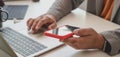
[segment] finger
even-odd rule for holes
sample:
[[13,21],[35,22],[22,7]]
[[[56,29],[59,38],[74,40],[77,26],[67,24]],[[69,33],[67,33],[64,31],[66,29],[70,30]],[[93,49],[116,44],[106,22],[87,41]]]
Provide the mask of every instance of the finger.
[[86,36],[91,35],[93,29],[89,28],[83,28],[81,29],[76,30],[75,29],[74,34],[81,36]]
[[[87,42],[89,40],[85,38],[72,38],[75,40],[69,40],[65,42],[67,44],[76,49],[86,49],[90,48],[88,44],[90,43]],[[87,41],[86,41],[86,40],[87,40]]]
[[66,38],[68,39],[64,39],[63,42],[70,44],[74,44],[76,42],[75,38]]
[[35,29],[35,27],[39,20],[35,20],[33,23],[32,27],[31,27],[33,34],[36,30]]
[[30,18],[27,20],[27,24],[29,24],[30,20],[32,20],[32,18]]
[[48,26],[48,29],[55,29],[57,26],[56,22],[52,23],[52,24]]
[[52,21],[48,18],[46,17],[42,17],[44,18],[40,20],[39,21],[35,28],[37,29],[35,30],[38,30],[42,28],[42,26],[46,24],[51,22]]
[[73,32],[74,34],[79,36],[79,32],[78,34],[79,29],[75,29]]
[[70,39],[66,39],[64,42],[68,45],[76,49],[80,49],[81,48],[78,40],[80,39],[77,38],[68,38]]
[[33,25],[34,19],[32,19],[30,20],[29,21],[27,25],[28,27],[28,30],[30,30],[32,25]]
[[76,43],[74,44],[69,44],[65,43],[70,46],[71,46],[71,47],[76,49],[80,49],[80,48]]
[[32,34],[40,33],[38,31],[38,30],[32,30]]
[[[95,41],[92,40],[95,40],[88,36],[84,37],[81,37],[76,39],[77,43],[75,44],[78,45],[79,48],[77,49],[90,49],[94,47],[93,45],[95,44]],[[91,39],[90,40],[90,38],[91,38]]]

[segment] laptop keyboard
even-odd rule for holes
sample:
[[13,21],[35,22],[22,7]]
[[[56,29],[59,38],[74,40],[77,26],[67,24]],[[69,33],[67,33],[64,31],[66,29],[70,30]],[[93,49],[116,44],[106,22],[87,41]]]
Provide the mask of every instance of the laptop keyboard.
[[22,34],[21,34],[10,28],[6,27],[7,28],[3,28],[2,31],[4,39],[8,42],[12,49],[25,57],[35,53],[44,49],[47,48],[47,47],[31,39],[27,37]]

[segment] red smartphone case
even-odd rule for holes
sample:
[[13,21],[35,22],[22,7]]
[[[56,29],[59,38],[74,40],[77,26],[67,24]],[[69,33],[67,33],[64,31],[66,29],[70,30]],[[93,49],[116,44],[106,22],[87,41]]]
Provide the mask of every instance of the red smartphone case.
[[75,34],[74,33],[70,33],[63,36],[58,35],[49,33],[47,31],[43,33],[45,34],[44,35],[48,36],[59,39],[59,40],[63,40],[67,38],[71,37]]
[[[59,40],[63,40],[67,38],[71,37],[75,34],[71,32],[67,34],[60,36],[62,35],[58,35],[47,32],[50,30],[46,31],[45,30],[44,35],[48,36],[59,39]],[[58,27],[58,28],[63,27],[63,26],[62,26]],[[69,25],[64,25],[64,26],[68,26]],[[57,28],[56,28],[56,29],[57,29]]]

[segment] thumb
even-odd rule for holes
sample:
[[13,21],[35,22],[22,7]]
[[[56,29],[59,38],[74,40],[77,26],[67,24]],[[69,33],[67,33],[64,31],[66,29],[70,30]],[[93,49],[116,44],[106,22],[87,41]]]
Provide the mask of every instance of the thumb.
[[91,28],[79,28],[81,29],[77,29],[73,31],[74,34],[82,37],[83,36],[87,36],[91,34]]

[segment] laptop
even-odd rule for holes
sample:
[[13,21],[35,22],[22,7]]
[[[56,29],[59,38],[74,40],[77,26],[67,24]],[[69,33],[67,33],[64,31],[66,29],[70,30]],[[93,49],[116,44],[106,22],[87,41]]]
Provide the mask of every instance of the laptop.
[[61,43],[58,39],[56,39],[49,37],[43,35],[42,33],[34,34],[29,33],[29,31],[27,29],[26,22],[20,22],[20,23],[13,25],[13,26],[1,28],[0,33],[0,55],[2,55],[2,57],[36,57],[45,53],[52,50],[53,49],[54,49],[63,45],[62,41]]
[[17,57],[17,56],[11,48],[7,43],[2,36],[2,33],[0,31],[0,55],[3,57]]
[[6,52],[9,56],[14,57],[36,57],[41,55],[51,50],[61,46],[64,45],[61,41],[60,43],[59,40],[45,36],[42,36],[42,33],[36,34],[32,34],[27,31],[28,30],[24,28],[18,31],[16,28],[16,30],[12,28],[8,27],[3,28],[1,29],[0,42],[1,42],[0,45],[0,49],[5,51],[5,54]]

